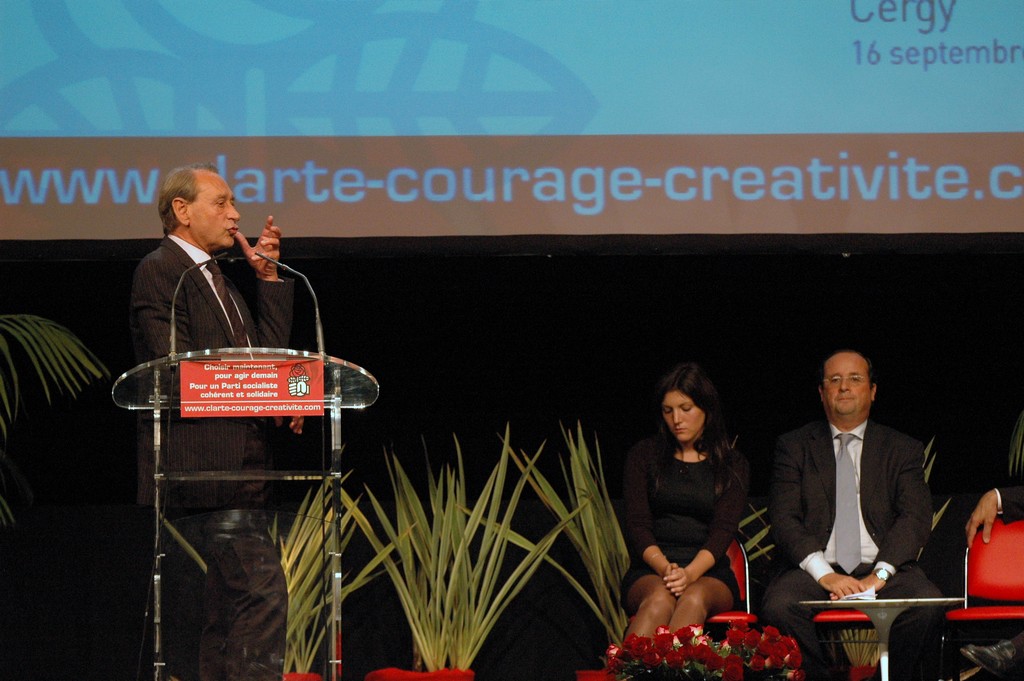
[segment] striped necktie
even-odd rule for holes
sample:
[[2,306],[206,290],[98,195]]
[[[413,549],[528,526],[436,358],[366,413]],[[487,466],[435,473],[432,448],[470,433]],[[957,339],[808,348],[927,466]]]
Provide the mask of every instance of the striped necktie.
[[226,312],[232,331],[233,342],[235,347],[247,347],[249,344],[244,325],[234,301],[228,291],[225,278],[218,264],[214,261],[207,264],[206,269],[212,276],[215,290]]

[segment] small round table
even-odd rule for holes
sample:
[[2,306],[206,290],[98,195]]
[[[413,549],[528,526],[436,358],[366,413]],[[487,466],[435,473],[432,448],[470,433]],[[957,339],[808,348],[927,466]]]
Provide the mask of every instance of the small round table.
[[899,615],[909,608],[922,607],[949,607],[963,605],[964,598],[943,598],[873,599],[824,600],[800,601],[800,604],[823,609],[856,609],[868,616],[876,630],[878,637],[879,663],[882,681],[889,681],[888,664],[888,643],[892,623]]

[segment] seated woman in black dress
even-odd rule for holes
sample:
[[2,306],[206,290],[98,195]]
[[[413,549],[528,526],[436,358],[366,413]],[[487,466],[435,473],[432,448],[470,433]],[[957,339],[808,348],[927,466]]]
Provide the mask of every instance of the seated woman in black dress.
[[635,614],[626,633],[652,636],[657,625],[667,625],[674,631],[686,625],[702,624],[708,616],[730,609],[738,599],[738,588],[726,554],[746,505],[749,481],[749,467],[745,458],[731,446],[724,426],[719,394],[699,365],[684,362],[659,380],[655,393],[661,414],[659,433],[634,445],[627,456],[623,481],[627,541],[632,555],[632,565],[623,579],[622,592],[627,613]]

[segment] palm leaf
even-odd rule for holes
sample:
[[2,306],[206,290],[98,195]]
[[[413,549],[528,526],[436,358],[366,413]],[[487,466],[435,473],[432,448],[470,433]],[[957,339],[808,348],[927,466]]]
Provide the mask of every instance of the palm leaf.
[[[27,503],[31,503],[33,495],[26,479],[15,462],[9,458],[3,448],[0,448],[0,490],[6,491],[9,486],[21,494]],[[0,527],[13,524],[14,520],[13,512],[3,495],[0,495]]]
[[[38,316],[25,314],[0,314],[0,442],[6,442],[12,424],[21,405],[22,385],[18,369],[20,364],[27,363],[32,369],[49,404],[53,402],[54,394],[64,394],[73,398],[78,396],[85,386],[101,378],[109,378],[109,371],[96,355],[90,351],[76,335],[60,324]],[[2,492],[6,491],[6,479],[9,475],[27,498],[32,498],[27,482],[17,471],[8,457],[0,451],[0,527],[13,523],[13,516]]]
[[[109,377],[109,372],[95,354],[91,352],[76,335],[65,327],[51,320],[33,315],[19,314],[0,315],[0,356],[4,362],[0,366],[0,401],[4,405],[0,415],[0,430],[5,436],[8,426],[15,416],[20,398],[20,387],[17,358],[24,357],[35,372],[48,403],[52,403],[54,392],[65,393],[72,397],[77,396],[86,385],[98,379]],[[12,343],[21,352],[12,352]]]

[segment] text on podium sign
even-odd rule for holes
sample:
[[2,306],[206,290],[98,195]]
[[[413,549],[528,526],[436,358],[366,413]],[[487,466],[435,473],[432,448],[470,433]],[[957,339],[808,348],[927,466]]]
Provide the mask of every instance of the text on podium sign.
[[324,415],[324,367],[321,359],[282,360],[224,359],[201,361],[184,361],[180,364],[181,417],[256,417],[306,415]]

